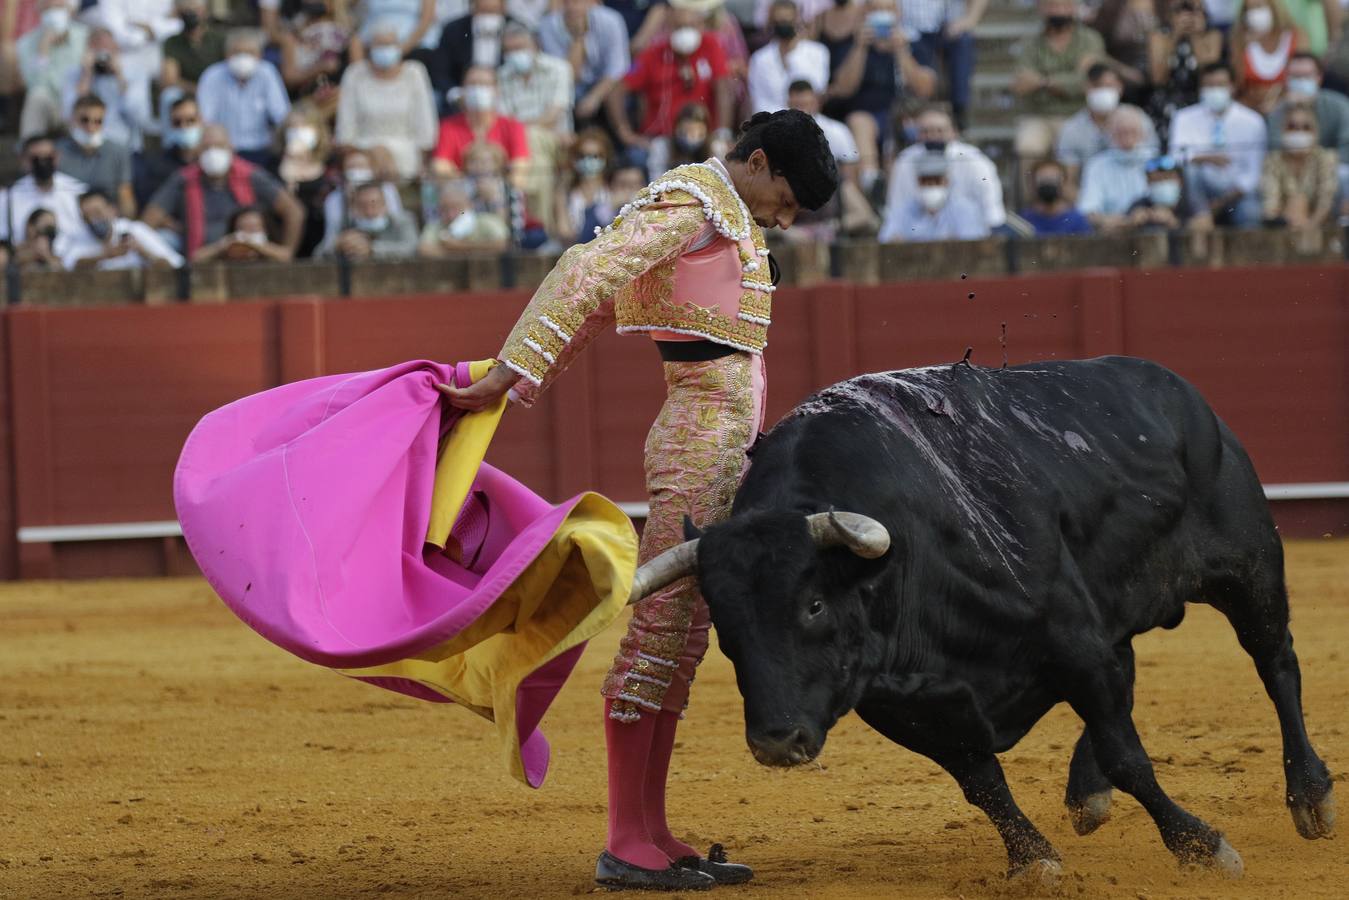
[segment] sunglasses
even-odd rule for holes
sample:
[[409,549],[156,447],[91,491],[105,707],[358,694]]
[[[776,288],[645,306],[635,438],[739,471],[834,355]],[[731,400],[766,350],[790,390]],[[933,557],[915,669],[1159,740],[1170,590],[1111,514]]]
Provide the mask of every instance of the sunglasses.
[[177,128],[188,127],[198,124],[198,120],[195,118],[185,118],[183,119],[171,119],[170,123],[172,126]]
[[91,116],[78,116],[77,120],[80,124],[93,125],[102,125],[105,119],[101,116],[97,117]]
[[1313,125],[1309,122],[1303,123],[1296,123],[1290,122],[1285,125],[1285,131],[1303,131],[1310,132],[1315,130]]

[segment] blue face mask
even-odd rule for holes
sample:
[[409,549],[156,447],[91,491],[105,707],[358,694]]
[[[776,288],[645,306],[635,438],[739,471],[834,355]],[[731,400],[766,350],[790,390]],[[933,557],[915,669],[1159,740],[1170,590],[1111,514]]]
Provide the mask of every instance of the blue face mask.
[[356,229],[367,232],[380,232],[388,228],[389,220],[387,215],[382,215],[372,218],[354,217],[353,222]]
[[202,129],[200,125],[170,129],[168,137],[171,145],[187,149],[194,149],[201,140]]
[[1315,97],[1319,90],[1319,86],[1315,78],[1289,78],[1287,84],[1287,90],[1291,94],[1303,97]]
[[399,63],[402,57],[401,50],[395,45],[379,45],[371,49],[369,54],[372,64],[378,68],[385,69],[391,68]]

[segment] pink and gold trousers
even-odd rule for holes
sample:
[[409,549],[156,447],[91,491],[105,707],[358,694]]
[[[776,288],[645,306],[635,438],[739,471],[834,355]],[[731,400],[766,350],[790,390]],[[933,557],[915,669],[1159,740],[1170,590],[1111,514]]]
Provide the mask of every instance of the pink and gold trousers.
[[[725,519],[748,463],[747,452],[762,425],[765,382],[763,359],[757,354],[738,352],[715,360],[695,362],[663,362],[668,395],[645,443],[645,474],[650,506],[641,540],[639,562],[645,562],[683,541],[683,521],[686,514],[700,528]],[[637,722],[642,712],[684,711],[696,668],[709,646],[710,616],[693,577],[680,580],[637,604],[601,693],[612,701],[610,717],[623,722]]]

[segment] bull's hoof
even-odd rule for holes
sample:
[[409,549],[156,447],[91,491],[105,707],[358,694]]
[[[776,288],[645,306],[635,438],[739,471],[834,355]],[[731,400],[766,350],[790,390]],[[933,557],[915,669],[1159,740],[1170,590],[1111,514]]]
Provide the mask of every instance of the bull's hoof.
[[1062,865],[1058,860],[1047,858],[1040,858],[1012,868],[1008,873],[1008,880],[1013,887],[1024,890],[1028,893],[1052,892],[1059,886],[1063,872]]
[[1211,870],[1219,873],[1230,879],[1240,879],[1244,872],[1244,864],[1240,855],[1224,837],[1218,836],[1218,846],[1210,853],[1182,856],[1182,865]]
[[1109,820],[1112,803],[1112,790],[1106,790],[1088,795],[1080,804],[1068,804],[1067,809],[1071,823],[1078,835],[1083,836],[1091,834]]
[[1311,840],[1332,837],[1336,815],[1333,793],[1328,791],[1320,800],[1313,803],[1299,803],[1290,806],[1290,811],[1298,833],[1305,839]]

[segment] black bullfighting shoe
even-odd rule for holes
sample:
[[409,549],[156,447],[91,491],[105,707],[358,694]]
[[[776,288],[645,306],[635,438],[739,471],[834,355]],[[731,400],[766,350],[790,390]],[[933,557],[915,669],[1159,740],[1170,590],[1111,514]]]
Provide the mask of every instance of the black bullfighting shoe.
[[694,856],[681,857],[674,865],[701,872],[712,877],[718,885],[736,885],[745,883],[753,879],[753,871],[749,866],[729,863],[723,845],[718,843],[712,845],[706,858]]
[[604,850],[597,859],[595,880],[596,884],[609,890],[683,891],[709,890],[718,883],[712,876],[696,869],[673,865],[665,869],[647,869],[623,861]]

